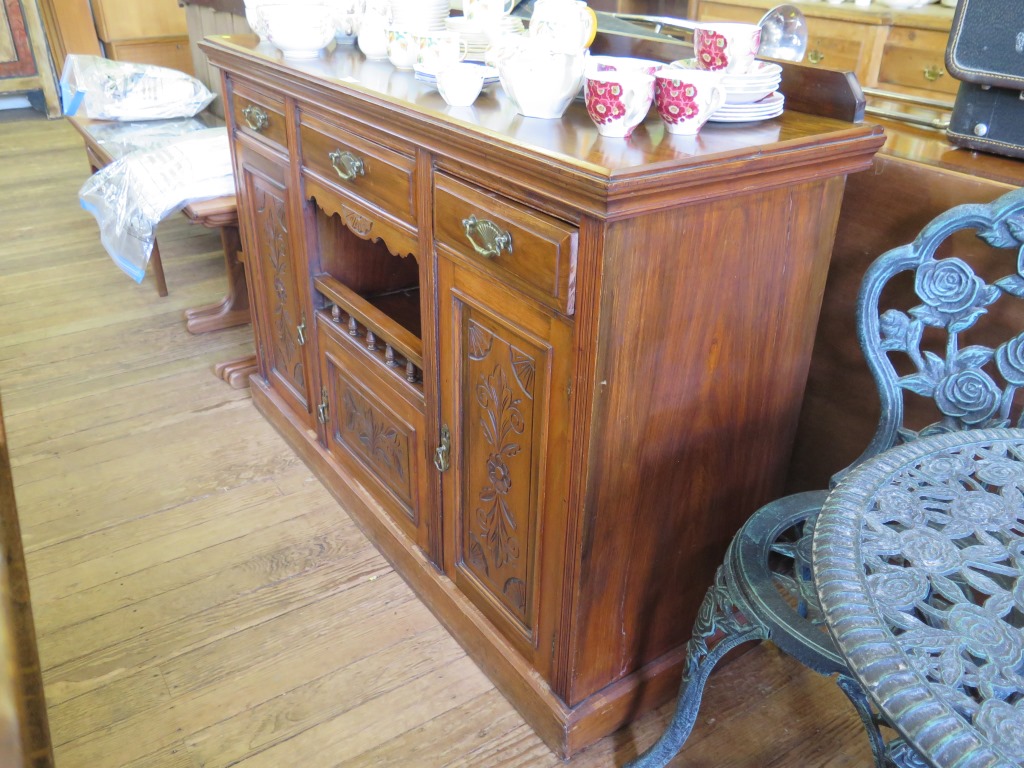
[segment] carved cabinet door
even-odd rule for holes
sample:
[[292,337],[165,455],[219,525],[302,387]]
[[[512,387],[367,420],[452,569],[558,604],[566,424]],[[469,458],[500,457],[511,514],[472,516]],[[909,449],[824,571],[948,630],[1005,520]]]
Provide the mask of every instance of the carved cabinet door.
[[306,340],[312,333],[299,292],[300,280],[304,279],[304,268],[297,258],[293,235],[295,230],[290,221],[286,162],[272,160],[238,143],[235,148],[238,173],[239,206],[245,209],[241,216],[252,307],[255,311],[254,326],[260,373],[270,386],[291,408],[306,426],[311,426],[310,389],[311,383]]
[[567,481],[570,461],[567,450],[572,325],[529,299],[444,256],[438,260],[442,421],[450,434],[449,465],[443,475],[445,570],[459,587],[531,663],[552,682],[563,611],[563,574],[566,562]]

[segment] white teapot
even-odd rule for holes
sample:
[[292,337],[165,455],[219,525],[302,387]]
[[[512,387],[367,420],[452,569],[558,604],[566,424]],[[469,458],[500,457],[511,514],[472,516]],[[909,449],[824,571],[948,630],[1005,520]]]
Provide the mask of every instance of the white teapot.
[[593,40],[597,29],[597,16],[584,0],[537,0],[529,23],[529,36],[546,40],[552,49],[569,52],[588,47]]
[[512,100],[518,112],[524,116],[549,119],[561,118],[569,104],[580,90],[583,82],[586,53],[585,49],[579,48],[573,52],[553,49],[546,40],[520,37],[513,41],[508,38],[506,44],[492,50],[494,63],[499,71],[499,79],[506,93]]

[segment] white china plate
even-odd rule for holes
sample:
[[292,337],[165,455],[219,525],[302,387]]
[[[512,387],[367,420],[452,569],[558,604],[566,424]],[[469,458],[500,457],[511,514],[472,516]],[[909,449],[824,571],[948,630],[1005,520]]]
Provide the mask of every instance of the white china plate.
[[762,121],[776,117],[782,114],[784,110],[780,107],[775,111],[768,114],[753,116],[740,116],[722,115],[717,112],[709,118],[709,122],[722,123],[733,123]]
[[725,105],[748,105],[757,102],[773,93],[774,88],[767,88],[765,89],[759,89],[749,92],[726,90],[726,96]]

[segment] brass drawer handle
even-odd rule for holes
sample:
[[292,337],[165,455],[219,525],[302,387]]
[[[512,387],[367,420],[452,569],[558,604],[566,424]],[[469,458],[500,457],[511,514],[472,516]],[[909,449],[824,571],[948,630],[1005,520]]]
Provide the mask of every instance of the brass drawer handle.
[[267,113],[263,109],[251,104],[242,109],[242,113],[245,120],[250,129],[256,132],[260,132],[269,126],[269,118]]
[[810,63],[816,65],[822,62],[825,58],[825,54],[820,51],[816,49],[813,49],[807,53],[807,58]]
[[504,249],[511,255],[513,251],[512,236],[510,232],[504,231],[490,220],[479,220],[472,214],[467,218],[462,220],[465,235],[477,253],[486,258],[497,258]]
[[930,65],[924,68],[923,73],[925,79],[930,82],[934,82],[940,79],[945,73],[943,69],[936,65]]
[[346,181],[352,181],[358,176],[365,176],[365,165],[363,159],[347,151],[333,150],[328,156],[334,169],[340,178]]

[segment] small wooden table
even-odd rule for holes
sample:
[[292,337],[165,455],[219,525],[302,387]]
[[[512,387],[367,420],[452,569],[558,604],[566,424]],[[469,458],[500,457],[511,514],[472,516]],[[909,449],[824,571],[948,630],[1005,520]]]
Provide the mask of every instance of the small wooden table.
[[1024,764],[1024,675],[1024,634],[1022,630],[1024,571],[1024,429],[990,429],[947,433],[917,440],[879,455],[851,472],[830,495],[819,516],[813,537],[812,568],[826,622],[840,652],[884,717],[928,763],[936,768],[1007,768]]
[[[236,200],[234,194],[217,198],[187,202],[182,212],[192,223],[220,230],[225,263],[227,290],[224,298],[217,302],[185,311],[186,328],[193,335],[250,323],[249,301],[239,233]],[[84,139],[88,159],[94,172],[134,149],[148,144],[134,142],[132,134],[140,128],[140,123],[115,123],[80,117],[67,117],[70,123]],[[256,370],[255,356],[217,364],[214,371],[234,388],[245,388],[248,384],[248,375]],[[217,117],[203,116],[199,118],[147,122],[144,128],[157,130],[164,125],[171,134],[176,124],[188,123],[199,120],[210,128],[218,124]],[[160,297],[168,294],[158,245],[155,241],[150,261]]]

